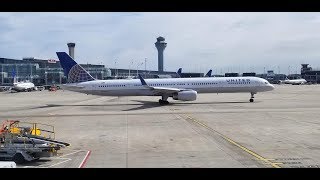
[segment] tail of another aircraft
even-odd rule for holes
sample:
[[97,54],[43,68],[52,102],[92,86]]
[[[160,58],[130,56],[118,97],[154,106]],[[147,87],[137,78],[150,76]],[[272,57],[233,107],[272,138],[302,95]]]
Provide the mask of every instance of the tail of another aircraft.
[[211,69],[210,69],[205,76],[206,77],[211,77],[212,71]]
[[78,64],[65,52],[56,52],[58,57],[60,61],[60,64],[64,71],[64,73],[68,80],[67,83],[77,83],[95,80],[85,69]]
[[16,74],[15,70],[13,68],[12,71],[13,83],[17,83]]
[[182,68],[179,68],[177,72],[178,75],[181,79],[182,75],[181,72],[182,74]]

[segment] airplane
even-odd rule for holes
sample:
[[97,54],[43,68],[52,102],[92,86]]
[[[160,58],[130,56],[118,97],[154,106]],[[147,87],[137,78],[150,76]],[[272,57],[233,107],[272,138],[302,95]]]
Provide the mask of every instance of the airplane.
[[33,83],[29,81],[23,81],[17,82],[15,74],[15,73],[14,69],[12,73],[14,78],[13,87],[10,89],[18,92],[22,92],[36,90],[36,88],[34,84],[35,83]]
[[13,83],[13,86],[11,90],[14,90],[20,92],[29,91],[29,92],[33,90],[36,90],[36,88],[34,84],[34,83],[27,81],[19,81],[21,82],[17,82]]
[[251,93],[250,102],[254,102],[254,94],[259,92],[270,91],[274,89],[274,86],[264,79],[256,77],[230,77],[198,78],[183,78],[153,79],[145,79],[139,74],[139,79],[99,80],[94,78],[82,67],[78,64],[65,52],[56,52],[67,79],[67,83],[62,85],[61,87],[67,90],[88,94],[106,96],[160,96],[159,103],[161,105],[169,104],[168,99],[170,97],[175,100],[188,101],[193,101],[197,99],[198,93]]
[[307,81],[306,80],[301,78],[299,79],[293,79],[291,80],[286,77],[286,79],[282,81],[281,79],[280,82],[281,83],[286,84],[299,85],[307,83]]

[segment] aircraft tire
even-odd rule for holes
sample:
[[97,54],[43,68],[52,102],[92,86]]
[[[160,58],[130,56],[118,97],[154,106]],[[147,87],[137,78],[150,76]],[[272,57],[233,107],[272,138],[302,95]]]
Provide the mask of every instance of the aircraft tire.
[[25,160],[22,154],[20,153],[16,153],[13,158],[13,161],[18,164],[21,164],[25,162]]
[[159,99],[159,104],[162,105],[166,105],[170,103],[168,101],[164,101],[161,99]]

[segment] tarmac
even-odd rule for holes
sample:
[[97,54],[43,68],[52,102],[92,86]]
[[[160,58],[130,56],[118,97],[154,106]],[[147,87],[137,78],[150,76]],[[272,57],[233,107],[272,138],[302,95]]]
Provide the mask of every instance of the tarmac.
[[158,102],[159,97],[118,97],[96,96],[61,90],[54,92],[45,91],[14,93],[0,92],[0,123],[6,119],[50,124],[55,126],[56,140],[67,142],[72,145],[61,150],[59,156],[41,159],[37,161],[17,166],[24,168],[35,168],[42,167],[53,168],[57,167],[70,168],[100,168],[105,167],[118,168],[179,168],[183,167],[208,168],[297,168],[320,167],[320,85],[275,85],[275,90],[256,94],[254,103],[249,103],[250,93],[218,94],[198,94],[198,100],[190,102],[175,101],[169,98],[170,105],[160,106]]

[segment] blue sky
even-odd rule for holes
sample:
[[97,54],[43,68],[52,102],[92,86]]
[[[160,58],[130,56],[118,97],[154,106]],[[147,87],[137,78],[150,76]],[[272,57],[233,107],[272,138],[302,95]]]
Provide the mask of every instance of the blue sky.
[[[66,12],[58,12],[28,13],[17,12],[13,13],[0,13],[0,57],[12,58],[33,57],[47,59],[56,57],[55,51],[68,51],[66,43],[71,42],[76,42],[75,55],[76,61],[83,63],[100,63],[112,68],[129,68],[136,69],[138,63],[143,62],[147,57],[147,69],[157,70],[157,51],[154,44],[158,36],[164,36],[168,44],[164,54],[164,70],[175,71],[181,66],[184,72],[190,71],[205,72],[212,68],[214,73],[237,71],[243,72],[252,71],[263,72],[264,70],[273,69],[277,72],[288,73],[289,69],[291,73],[300,72],[300,63],[308,63],[315,68],[320,67],[320,13],[303,13],[247,12],[243,13],[219,12],[176,12],[159,12],[137,13],[103,12],[99,13],[81,12],[76,13]],[[144,65],[140,66],[144,70]]]

